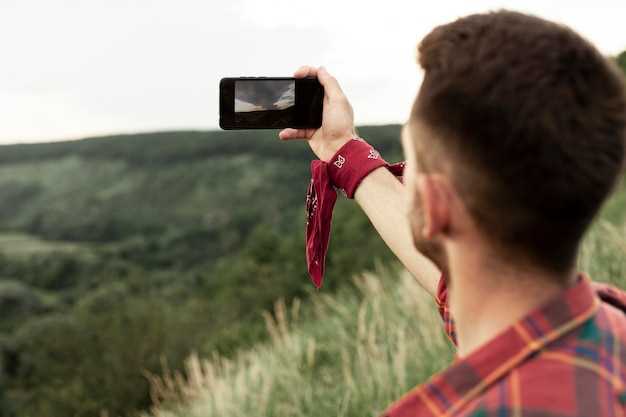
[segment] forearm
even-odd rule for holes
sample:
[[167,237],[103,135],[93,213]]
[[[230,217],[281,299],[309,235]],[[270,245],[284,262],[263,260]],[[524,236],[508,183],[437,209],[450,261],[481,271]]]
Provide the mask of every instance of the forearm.
[[364,211],[384,241],[406,268],[429,293],[435,296],[440,276],[440,272],[435,265],[414,247],[408,220],[406,216],[403,185],[396,177],[384,167],[379,167],[366,176],[355,191],[354,198]]

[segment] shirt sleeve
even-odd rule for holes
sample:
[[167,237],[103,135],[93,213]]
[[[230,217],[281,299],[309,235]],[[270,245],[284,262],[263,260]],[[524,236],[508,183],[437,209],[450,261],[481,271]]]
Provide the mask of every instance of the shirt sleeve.
[[443,321],[445,331],[448,336],[456,347],[457,343],[454,321],[450,313],[448,299],[448,287],[446,275],[442,273],[438,284],[437,293],[435,299],[438,309]]

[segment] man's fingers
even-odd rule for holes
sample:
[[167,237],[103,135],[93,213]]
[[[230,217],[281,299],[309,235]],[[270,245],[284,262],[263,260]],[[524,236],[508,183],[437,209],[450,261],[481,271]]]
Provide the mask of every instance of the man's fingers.
[[286,128],[288,129],[284,129],[279,132],[279,139],[284,140],[297,139],[302,137],[302,136],[298,134],[298,129]]
[[320,67],[317,71],[317,77],[319,81],[323,86],[326,94],[329,98],[335,98],[343,96],[343,92],[337,81],[324,67]]
[[284,140],[308,139],[315,133],[315,129],[299,129],[287,128],[279,132],[279,139]]
[[334,98],[342,96],[343,92],[336,79],[323,67],[316,68],[314,67],[305,65],[300,67],[294,74],[294,78],[317,77],[319,81],[324,87],[326,95],[330,98]]
[[294,73],[294,77],[297,78],[312,77],[316,77],[317,75],[317,68],[310,66],[302,66]]

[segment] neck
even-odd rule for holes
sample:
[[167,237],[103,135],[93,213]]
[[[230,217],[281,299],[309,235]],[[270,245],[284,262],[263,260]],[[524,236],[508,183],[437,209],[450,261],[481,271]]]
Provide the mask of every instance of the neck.
[[449,252],[450,297],[449,301],[451,313],[454,318],[457,335],[459,357],[465,356],[496,336],[501,331],[512,325],[527,314],[564,290],[574,279],[573,271],[565,276],[550,274],[538,269],[518,268],[493,264],[492,256],[483,256],[475,251],[465,249],[456,254],[452,251]]

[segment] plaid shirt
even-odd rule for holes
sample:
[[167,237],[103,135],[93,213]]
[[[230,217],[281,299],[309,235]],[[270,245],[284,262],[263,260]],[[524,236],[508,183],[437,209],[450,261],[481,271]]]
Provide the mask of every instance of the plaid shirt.
[[[448,369],[434,376],[428,382],[413,389],[389,407],[384,417],[489,417],[626,417],[626,293],[607,285],[594,283],[584,274],[579,274],[576,284],[548,303],[527,315],[466,357],[457,359]],[[451,340],[456,343],[454,323],[449,313],[446,280],[441,278],[436,299],[445,324],[445,329]]]

